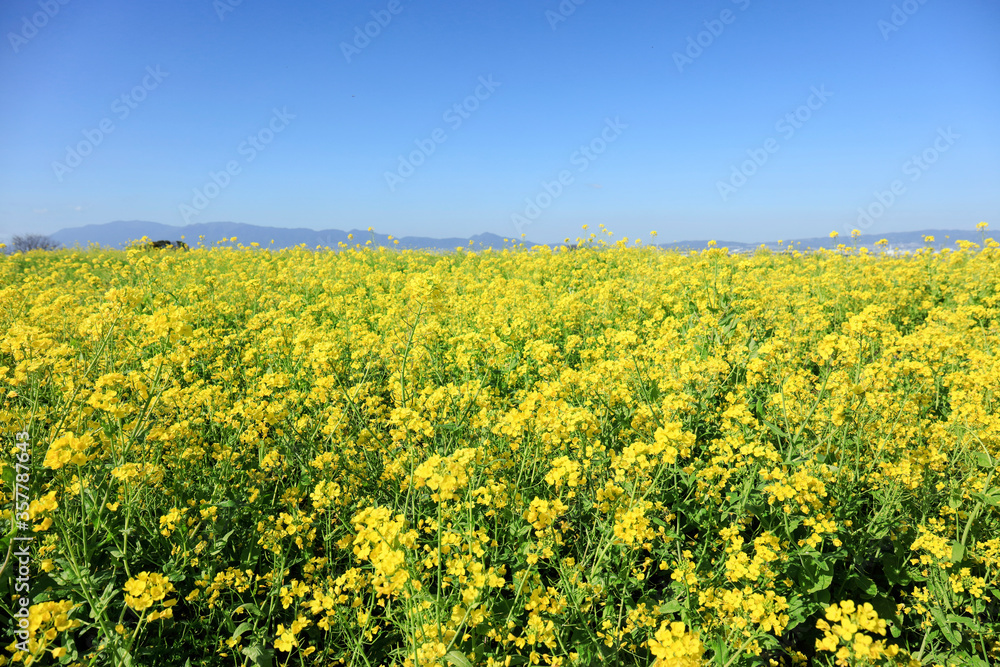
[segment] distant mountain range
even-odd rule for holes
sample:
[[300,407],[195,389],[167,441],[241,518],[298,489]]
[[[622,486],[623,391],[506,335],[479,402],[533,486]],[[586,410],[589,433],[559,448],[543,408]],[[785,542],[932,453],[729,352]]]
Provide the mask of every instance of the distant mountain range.
[[[48,236],[67,247],[79,246],[85,248],[94,242],[104,247],[121,248],[144,236],[152,240],[178,241],[183,236],[186,243],[193,248],[200,244],[211,247],[236,236],[238,244],[249,246],[253,243],[275,249],[289,248],[304,244],[310,248],[322,247],[337,248],[339,243],[352,245],[372,240],[374,245],[395,247],[402,249],[421,249],[451,251],[460,246],[479,250],[487,248],[499,249],[520,245],[517,240],[487,233],[464,238],[437,238],[409,236],[390,239],[388,235],[358,230],[316,230],[305,228],[266,227],[230,222],[201,223],[180,227],[145,221],[117,221],[104,224],[63,229]],[[786,240],[781,244],[774,242],[752,243],[717,241],[718,247],[727,247],[733,252],[751,252],[763,245],[775,251],[793,245],[798,249],[836,248],[838,244],[872,247],[882,238],[888,240],[888,249],[895,251],[911,250],[929,245],[923,241],[925,236],[934,236],[933,248],[953,247],[957,240],[982,242],[982,235],[976,230],[935,230],[862,235],[858,239],[819,237]],[[660,243],[661,248],[701,250],[709,245],[708,240]],[[530,247],[536,244],[526,239],[523,245]]]
[[402,249],[421,249],[454,250],[457,246],[470,247],[480,250],[490,247],[500,249],[517,245],[514,240],[487,233],[465,238],[393,237],[361,230],[316,230],[305,228],[266,227],[232,222],[201,223],[180,227],[145,221],[117,221],[104,224],[63,229],[49,235],[51,239],[68,247],[79,245],[84,248],[95,242],[103,247],[122,248],[144,236],[152,241],[161,240],[178,241],[182,238],[192,248],[200,243],[207,247],[215,246],[224,240],[224,245],[230,245],[229,239],[236,237],[237,243],[247,246],[256,243],[265,248],[280,249],[293,247],[303,244],[310,248],[323,247],[338,248],[339,242],[353,246],[373,239],[373,245],[390,246]]
[[[955,246],[955,241],[964,240],[982,244],[983,238],[979,230],[931,229],[911,232],[890,232],[882,234],[862,234],[856,239],[842,235],[836,238],[824,237],[817,237],[783,240],[780,244],[776,241],[756,243],[717,241],[717,247],[728,247],[731,252],[751,252],[763,245],[772,250],[780,250],[792,246],[799,250],[824,248],[833,249],[841,245],[874,248],[876,243],[883,239],[887,241],[887,251],[907,251],[930,246],[936,249]],[[698,250],[707,247],[709,241],[685,241],[659,245],[661,247],[681,250],[688,249]],[[930,236],[935,240],[930,243],[925,242],[924,238]]]

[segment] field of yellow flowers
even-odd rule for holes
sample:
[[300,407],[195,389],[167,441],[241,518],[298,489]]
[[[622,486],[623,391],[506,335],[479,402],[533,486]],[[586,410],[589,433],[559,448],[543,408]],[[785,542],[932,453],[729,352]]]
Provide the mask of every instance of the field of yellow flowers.
[[[16,638],[17,620],[6,620],[3,665],[231,665],[500,666],[988,665],[1000,662],[1000,375],[1000,244],[985,242],[899,256],[861,250],[732,254],[719,247],[685,254],[620,243],[441,254],[355,247],[338,251],[225,249],[32,252],[0,257],[0,425],[4,430],[2,515],[13,529],[15,480],[30,479],[30,584],[28,641]],[[13,531],[0,540],[4,618],[17,613]]]

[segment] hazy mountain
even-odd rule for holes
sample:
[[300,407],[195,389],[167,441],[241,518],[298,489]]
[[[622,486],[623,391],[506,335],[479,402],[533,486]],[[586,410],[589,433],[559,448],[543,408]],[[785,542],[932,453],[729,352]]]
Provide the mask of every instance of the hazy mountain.
[[[308,248],[323,247],[338,248],[338,243],[361,244],[373,239],[375,244],[406,249],[434,249],[450,251],[459,246],[468,247],[471,240],[475,249],[493,248],[498,249],[515,245],[514,240],[487,233],[465,238],[398,237],[399,243],[395,244],[384,234],[375,234],[362,230],[316,230],[304,228],[265,227],[233,222],[202,223],[179,227],[144,221],[117,221],[104,224],[62,229],[48,236],[69,248],[78,245],[85,248],[94,242],[104,247],[121,248],[144,236],[152,240],[183,241],[193,248],[201,244],[209,247],[236,237],[237,243],[248,246],[252,243],[275,249],[287,248],[305,244]],[[353,234],[353,239],[348,239],[348,234]]]
[[[315,230],[304,228],[265,227],[233,222],[202,223],[179,227],[144,221],[116,221],[104,224],[63,229],[48,236],[69,248],[78,245],[85,248],[93,242],[105,247],[122,248],[132,241],[146,236],[151,240],[185,241],[191,248],[199,245],[212,246],[223,240],[227,245],[232,237],[236,237],[238,243],[247,246],[254,243],[275,249],[287,248],[305,244],[308,248],[323,247],[338,248],[338,243],[357,244],[373,239],[375,244],[403,249],[428,249],[451,251],[458,247],[468,247],[471,239],[474,249],[500,249],[517,245],[514,239],[487,233],[464,238],[399,237],[396,245],[384,234],[375,234],[362,230]],[[793,244],[796,249],[835,248],[839,244],[873,247],[882,238],[887,239],[890,249],[902,251],[925,247],[924,236],[932,236],[936,239],[931,245],[936,248],[951,247],[960,239],[981,243],[982,237],[977,230],[936,230],[861,235],[857,240],[842,236],[836,239],[820,237],[785,240],[781,246],[776,242],[748,243],[717,240],[718,247],[727,247],[734,252],[750,252],[763,245],[773,250],[779,250]],[[658,247],[697,250],[707,247],[709,240],[662,243]],[[527,240],[523,243],[528,247],[536,244]]]
[[[777,241],[757,243],[730,242],[721,240],[715,241],[718,247],[727,247],[734,252],[750,252],[763,245],[772,250],[781,250],[791,245],[800,250],[824,248],[833,249],[840,245],[874,248],[878,240],[887,239],[889,249],[904,251],[930,246],[936,249],[947,247],[955,248],[956,240],[966,240],[981,244],[983,235],[977,230],[948,230],[934,229],[909,232],[890,232],[882,234],[864,234],[855,239],[842,235],[835,239],[828,237],[815,237],[784,240],[781,245]],[[700,250],[708,246],[709,241],[682,241],[658,244],[663,248]],[[935,237],[933,243],[925,243],[923,239],[927,236]]]

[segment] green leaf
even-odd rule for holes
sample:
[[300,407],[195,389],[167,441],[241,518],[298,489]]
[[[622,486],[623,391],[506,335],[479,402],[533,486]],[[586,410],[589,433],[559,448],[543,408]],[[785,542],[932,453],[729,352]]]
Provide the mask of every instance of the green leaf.
[[808,617],[808,611],[801,597],[796,596],[791,600],[787,611],[789,619],[786,628],[790,630],[805,622]]
[[957,646],[961,644],[962,638],[961,634],[957,631],[952,629],[940,608],[932,608],[931,613],[946,639],[953,645]]
[[994,463],[988,453],[982,452],[978,452],[976,455],[976,461],[978,466],[984,468],[989,469],[994,467]]
[[271,667],[273,651],[264,648],[262,643],[258,642],[250,646],[245,648],[241,651],[248,659],[251,663],[257,667]]
[[833,579],[833,575],[829,573],[829,564],[825,562],[815,563],[807,563],[805,570],[805,582],[808,586],[806,592],[810,594],[815,593],[819,591],[828,589],[832,583]]
[[716,658],[717,659],[724,659],[728,658],[729,651],[728,650],[729,647],[724,638],[716,638],[712,643]]
[[109,602],[113,599],[118,596],[118,589],[115,582],[113,580],[107,584],[98,601],[98,603],[102,609],[107,608]]
[[449,663],[458,667],[473,667],[471,662],[466,657],[464,654],[456,650],[451,650],[445,657]]
[[123,648],[118,646],[113,646],[111,651],[115,654],[116,664],[122,665],[125,667],[130,667],[135,664],[130,653]]
[[247,613],[251,612],[258,617],[262,616],[261,609],[256,605],[252,603],[242,603],[238,606],[242,606]]
[[893,555],[883,558],[882,564],[882,568],[888,582],[893,585],[902,586],[908,585],[911,581],[907,568],[897,553]]
[[902,619],[899,614],[894,599],[886,595],[879,595],[871,600],[871,604],[881,619],[885,619],[894,638],[900,636],[900,627],[902,623]]
[[228,533],[218,540],[216,540],[213,550],[211,552],[211,556],[216,556],[221,553],[229,539],[229,537],[236,531],[233,529],[228,532]]
[[952,546],[951,561],[953,563],[959,562],[964,559],[965,553],[965,546],[959,542],[955,541]]
[[847,583],[848,587],[852,588],[861,592],[868,597],[875,597],[878,593],[878,588],[874,581],[862,573],[855,573],[848,578]]
[[1000,505],[1000,492],[994,491],[990,493],[983,496],[983,502],[987,505],[995,507]]
[[670,614],[679,613],[682,608],[680,604],[677,600],[672,600],[668,602],[663,604],[659,607],[660,613],[665,614]]
[[957,623],[965,626],[973,630],[975,630],[979,628],[978,624],[973,620],[967,617],[955,615],[956,614],[948,614],[946,617],[949,623]]
[[788,435],[774,424],[767,420],[763,419],[761,421],[767,426],[769,430],[777,436],[784,439],[789,439]]
[[232,639],[237,639],[247,632],[253,630],[253,624],[245,621],[238,626],[235,630],[232,636]]
[[830,589],[824,589],[813,594],[813,599],[814,603],[818,604],[823,607],[829,606],[831,599]]

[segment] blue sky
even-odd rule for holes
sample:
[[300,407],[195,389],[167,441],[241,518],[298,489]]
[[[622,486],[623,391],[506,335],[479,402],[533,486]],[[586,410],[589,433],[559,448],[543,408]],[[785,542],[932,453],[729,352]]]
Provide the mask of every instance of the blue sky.
[[860,225],[868,233],[1000,224],[1000,3],[984,0],[764,2],[760,0],[614,3],[595,0],[490,3],[395,0],[278,3],[261,0],[182,0],[166,3],[84,0],[7,0],[0,8],[0,86],[5,102],[0,108],[0,237],[120,220],[146,220],[173,225],[217,221],[321,229],[367,228],[399,236],[465,236],[485,232],[549,243],[582,235],[581,224],[606,225],[618,238],[705,239],[760,241],[845,233]]

